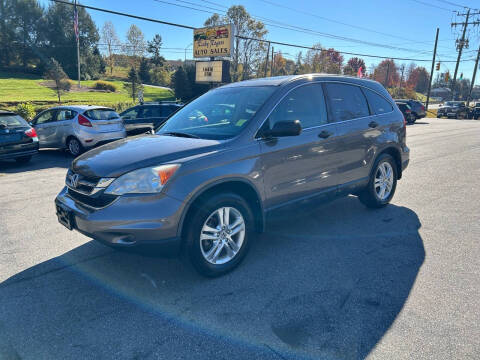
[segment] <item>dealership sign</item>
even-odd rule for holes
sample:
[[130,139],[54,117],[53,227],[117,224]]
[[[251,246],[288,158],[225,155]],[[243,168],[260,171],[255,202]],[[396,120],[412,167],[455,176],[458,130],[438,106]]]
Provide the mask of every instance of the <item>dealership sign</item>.
[[233,46],[233,26],[229,24],[230,25],[224,25],[205,28],[194,29],[193,54],[194,58],[213,57],[230,57]]
[[198,83],[224,83],[229,82],[229,68],[230,62],[223,60],[219,60],[217,61],[200,61],[196,62],[196,77],[195,81]]

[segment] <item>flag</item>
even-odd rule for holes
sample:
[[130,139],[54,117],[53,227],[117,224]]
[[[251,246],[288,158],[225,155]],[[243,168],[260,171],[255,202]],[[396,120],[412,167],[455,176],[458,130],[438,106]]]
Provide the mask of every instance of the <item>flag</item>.
[[74,11],[74,30],[77,42],[79,41],[79,34],[78,17],[78,13],[76,5],[75,4]]
[[359,67],[357,74],[357,77],[361,78],[363,77],[362,68],[363,67]]

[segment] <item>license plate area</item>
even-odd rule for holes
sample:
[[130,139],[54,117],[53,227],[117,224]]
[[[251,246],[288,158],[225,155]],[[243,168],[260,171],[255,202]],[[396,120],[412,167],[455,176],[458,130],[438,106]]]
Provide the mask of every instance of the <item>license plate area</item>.
[[56,204],[56,213],[59,223],[63,225],[71,231],[74,227],[74,220],[73,213],[65,207],[59,204]]

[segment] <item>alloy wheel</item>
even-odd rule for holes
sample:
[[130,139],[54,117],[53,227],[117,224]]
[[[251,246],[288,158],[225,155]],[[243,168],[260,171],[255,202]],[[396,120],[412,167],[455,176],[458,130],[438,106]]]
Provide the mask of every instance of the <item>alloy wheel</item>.
[[394,174],[393,169],[390,163],[385,161],[385,162],[380,163],[375,174],[374,185],[375,193],[379,200],[383,201],[387,199],[390,195],[393,186],[394,180]]
[[201,252],[205,260],[211,264],[217,265],[227,263],[233,259],[238,253],[242,247],[245,237],[245,221],[240,211],[233,207],[221,207],[211,213],[203,225],[200,236],[200,246]]

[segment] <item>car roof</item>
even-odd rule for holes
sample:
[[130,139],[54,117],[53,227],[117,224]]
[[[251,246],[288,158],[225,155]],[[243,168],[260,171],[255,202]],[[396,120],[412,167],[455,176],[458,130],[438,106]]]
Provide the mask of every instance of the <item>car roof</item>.
[[378,84],[376,81],[368,79],[344,75],[339,75],[319,73],[310,73],[312,74],[292,75],[280,76],[247,80],[242,81],[229,84],[222,86],[221,88],[239,87],[246,86],[279,86],[296,81],[304,79],[312,79],[337,80],[347,80],[350,82],[359,84],[363,83]]
[[4,110],[0,109],[0,114],[12,114],[16,115],[17,114],[13,112],[8,110]]
[[108,109],[115,110],[109,107],[93,105],[65,105],[63,106],[58,106],[47,109],[48,110],[53,110],[64,109],[82,111],[98,109]]

